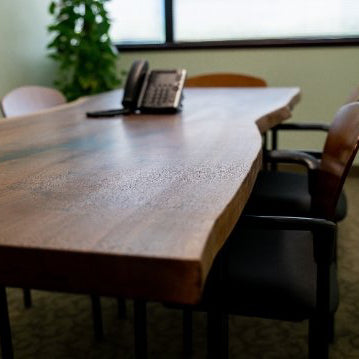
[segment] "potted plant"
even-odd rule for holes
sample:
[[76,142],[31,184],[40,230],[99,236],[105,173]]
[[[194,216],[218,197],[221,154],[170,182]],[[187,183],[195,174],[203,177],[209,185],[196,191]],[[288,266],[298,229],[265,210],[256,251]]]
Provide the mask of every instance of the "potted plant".
[[110,21],[104,5],[107,0],[52,0],[49,7],[49,12],[54,18],[53,22],[48,28],[49,32],[54,34],[54,39],[47,45],[51,52],[49,56],[59,63],[58,79],[54,83],[70,101],[81,96],[94,94],[110,90],[120,85],[121,81],[116,70],[117,52],[112,45],[109,37]]

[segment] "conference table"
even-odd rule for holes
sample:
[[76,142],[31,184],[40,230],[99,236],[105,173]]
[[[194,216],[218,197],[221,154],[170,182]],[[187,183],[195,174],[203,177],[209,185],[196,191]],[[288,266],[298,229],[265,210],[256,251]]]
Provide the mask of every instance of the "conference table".
[[299,88],[269,88],[214,88],[188,89],[184,90],[183,109],[179,114],[165,115],[135,115],[96,119],[87,118],[85,112],[120,107],[123,92],[119,90],[88,97],[28,116],[0,120],[0,286],[6,286],[116,296],[135,299],[187,304],[195,304],[200,301],[205,281],[213,261],[241,214],[262,164],[262,134],[272,127],[289,118],[293,107],[300,99]]

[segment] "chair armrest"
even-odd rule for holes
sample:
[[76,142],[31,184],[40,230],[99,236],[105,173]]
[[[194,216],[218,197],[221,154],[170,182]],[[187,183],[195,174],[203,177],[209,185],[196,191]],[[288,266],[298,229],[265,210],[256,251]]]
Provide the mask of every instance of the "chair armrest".
[[321,131],[328,132],[330,127],[328,124],[320,123],[283,123],[285,124],[280,124],[274,127],[273,130],[291,130],[310,131]]
[[318,160],[320,160],[322,157],[323,152],[322,151],[314,150],[297,150],[300,152],[304,152],[310,155],[311,156],[315,157]]
[[321,123],[282,123],[284,124],[279,124],[271,129],[272,135],[272,150],[276,150],[277,149],[278,137],[278,132],[279,130],[310,131],[319,131],[328,132],[330,128],[331,127],[327,124]]
[[318,231],[322,231],[326,232],[330,235],[335,234],[337,227],[336,223],[325,219],[320,218],[298,217],[276,216],[248,215],[244,215],[239,219],[240,226],[244,225],[247,227],[253,227],[257,228],[260,224],[260,228],[267,229],[299,230]]
[[297,164],[304,165],[308,170],[313,171],[318,169],[320,164],[320,160],[319,160],[310,154],[305,152],[298,151],[282,150],[276,150],[270,151],[265,152],[265,161],[277,163],[293,163]]
[[314,256],[317,263],[331,263],[335,258],[335,247],[337,232],[337,227],[336,223],[325,219],[319,218],[293,217],[279,216],[269,216],[243,215],[240,219],[235,230],[243,227],[252,228],[287,230],[300,230],[313,232],[313,240]]

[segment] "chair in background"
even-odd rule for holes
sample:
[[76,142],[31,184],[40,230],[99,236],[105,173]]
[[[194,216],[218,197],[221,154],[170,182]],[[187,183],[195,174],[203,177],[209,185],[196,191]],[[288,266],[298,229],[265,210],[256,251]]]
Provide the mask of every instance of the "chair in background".
[[[352,103],[344,106],[339,110],[329,130],[321,160],[314,159],[312,170],[313,181],[311,185],[313,218],[274,216],[243,216],[217,257],[209,275],[202,302],[198,307],[186,309],[187,315],[191,309],[208,311],[208,334],[209,356],[213,358],[225,358],[227,349],[226,331],[228,314],[251,316],[296,322],[309,319],[309,335],[308,340],[309,358],[328,358],[329,344],[333,329],[334,314],[338,305],[338,297],[335,254],[336,226],[334,221],[337,203],[346,177],[351,167],[359,145],[359,103]],[[184,336],[190,338],[188,333]]]
[[[271,150],[277,150],[278,146],[278,139],[279,131],[311,131],[328,132],[330,126],[325,123],[287,123],[289,124],[283,123],[285,124],[280,124],[275,127],[271,130],[272,134],[272,139]],[[351,92],[344,104],[346,104],[359,101],[359,87],[355,87]],[[320,158],[321,153],[315,153],[314,154],[312,150],[311,153]]]
[[37,86],[24,86],[13,90],[4,96],[1,101],[1,108],[5,117],[12,117],[25,115],[66,103],[66,99],[62,93],[55,89]]
[[266,87],[267,85],[266,81],[260,78],[248,75],[239,74],[233,73],[212,73],[210,74],[204,74],[190,77],[186,79],[185,83],[185,87]]
[[[290,171],[277,170],[277,168],[273,171],[262,171],[258,177],[250,198],[245,209],[245,213],[263,215],[279,215],[302,216],[312,217],[314,215],[311,206],[311,189],[314,175],[312,170],[313,160],[322,158],[322,152],[308,151],[295,151],[274,150],[265,152],[265,162],[274,163],[275,165],[279,163],[293,163],[306,166],[308,171],[306,174]],[[330,125],[322,123],[311,123],[305,124],[299,123],[279,124],[273,134],[274,142],[272,142],[272,148],[277,148],[277,132],[281,130],[304,131],[323,131],[327,133],[330,129]],[[337,222],[343,220],[347,212],[347,201],[344,191],[342,191],[339,198],[335,213],[334,220]],[[354,102],[359,100],[359,88],[356,88],[348,98],[346,103]]]

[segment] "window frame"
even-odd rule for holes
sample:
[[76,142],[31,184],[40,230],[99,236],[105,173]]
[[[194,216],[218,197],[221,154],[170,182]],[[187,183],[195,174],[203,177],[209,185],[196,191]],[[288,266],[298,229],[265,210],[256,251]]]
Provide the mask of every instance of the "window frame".
[[119,51],[146,51],[169,50],[189,50],[212,49],[254,48],[310,47],[355,46],[359,45],[359,35],[356,37],[348,37],[318,38],[314,37],[270,39],[232,40],[191,42],[175,42],[174,39],[173,14],[173,0],[164,0],[165,31],[165,43],[161,43],[125,44],[113,43]]

